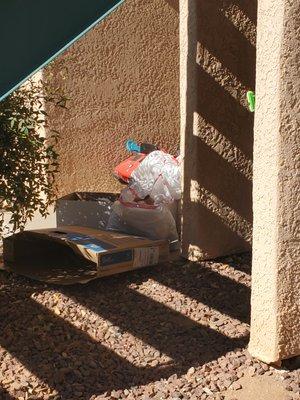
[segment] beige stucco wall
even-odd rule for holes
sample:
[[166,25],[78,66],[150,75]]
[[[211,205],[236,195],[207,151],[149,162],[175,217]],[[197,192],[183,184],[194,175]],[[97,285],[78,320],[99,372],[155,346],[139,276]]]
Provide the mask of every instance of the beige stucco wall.
[[257,102],[255,118],[254,169],[254,221],[252,305],[250,353],[266,362],[273,362],[300,354],[300,181],[300,97],[300,42],[299,29],[300,1],[280,0],[259,0],[258,27],[257,86],[256,88]]
[[217,257],[223,255],[251,249],[252,221],[252,163],[253,141],[253,115],[247,110],[246,91],[254,88],[255,79],[256,1],[240,2],[209,0],[180,0],[180,21],[181,121],[181,146],[184,157],[182,225],[183,254],[193,260]]
[[[124,4],[101,23],[76,43],[62,56],[56,61],[53,67],[56,74],[58,83],[62,85],[71,100],[69,104],[70,110],[52,114],[51,119],[55,126],[61,133],[61,137],[58,148],[60,155],[61,171],[58,179],[59,195],[76,191],[118,191],[119,185],[112,175],[113,168],[128,155],[124,147],[126,139],[131,138],[143,141],[154,142],[168,151],[174,152],[179,149],[179,65],[178,0],[125,0]],[[60,72],[64,73],[66,80],[60,78]]]

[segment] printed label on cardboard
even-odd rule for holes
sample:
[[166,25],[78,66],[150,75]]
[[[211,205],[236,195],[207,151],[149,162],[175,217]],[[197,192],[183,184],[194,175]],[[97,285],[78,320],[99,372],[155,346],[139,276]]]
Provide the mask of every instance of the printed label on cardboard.
[[125,263],[132,261],[133,252],[130,248],[130,250],[126,250],[118,252],[106,254],[101,256],[100,259],[100,266],[103,267],[110,267],[114,265]]
[[136,268],[147,266],[155,265],[158,264],[159,258],[159,247],[146,247],[144,248],[138,248],[134,249],[134,262],[133,267]]
[[76,244],[77,245],[81,245],[85,248],[94,251],[95,253],[99,253],[104,252],[108,250],[116,248],[116,246],[98,239],[85,235],[78,233],[67,233],[66,236],[67,240]]

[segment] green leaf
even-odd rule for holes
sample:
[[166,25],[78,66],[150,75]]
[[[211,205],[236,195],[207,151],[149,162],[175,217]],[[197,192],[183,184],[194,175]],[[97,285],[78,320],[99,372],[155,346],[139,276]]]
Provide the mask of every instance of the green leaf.
[[[22,230],[27,220],[31,218],[37,210],[46,215],[48,206],[55,200],[55,178],[59,168],[58,155],[55,145],[59,139],[59,132],[50,128],[47,113],[43,108],[50,103],[55,106],[65,105],[66,96],[60,93],[58,89],[53,90],[48,82],[34,82],[32,80],[0,103],[0,208],[12,212],[11,221],[14,230]],[[49,133],[46,138],[40,136],[39,130],[46,126]],[[0,212],[0,232],[3,232],[3,217]]]

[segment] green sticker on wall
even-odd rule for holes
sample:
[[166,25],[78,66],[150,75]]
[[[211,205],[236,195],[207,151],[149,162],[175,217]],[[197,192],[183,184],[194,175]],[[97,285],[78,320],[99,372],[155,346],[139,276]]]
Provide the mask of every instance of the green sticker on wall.
[[247,98],[249,109],[252,112],[256,111],[255,110],[255,95],[253,91],[248,91],[247,94]]

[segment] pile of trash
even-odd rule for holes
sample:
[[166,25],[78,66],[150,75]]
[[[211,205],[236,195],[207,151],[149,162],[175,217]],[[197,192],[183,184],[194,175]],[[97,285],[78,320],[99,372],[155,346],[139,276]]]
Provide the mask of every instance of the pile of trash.
[[155,146],[145,143],[139,145],[133,141],[127,141],[127,148],[132,154],[115,168],[114,175],[125,185],[120,194],[91,192],[79,192],[71,193],[57,200],[56,206],[57,226],[50,228],[29,230],[6,237],[3,242],[3,262],[0,262],[0,268],[40,281],[65,285],[77,283],[85,283],[91,280],[140,268],[152,266],[169,261],[170,251],[179,249],[179,242],[176,224],[177,214],[177,205],[181,195],[180,184],[180,158],[171,155]]
[[143,143],[139,146],[135,141],[129,140],[126,145],[127,149],[132,152],[131,156],[116,167],[114,173],[117,179],[127,186],[122,190],[118,200],[115,201],[112,207],[112,211],[107,225],[107,229],[134,235],[143,236],[153,240],[168,240],[172,248],[176,249],[178,245],[178,235],[175,218],[177,209],[174,206],[181,196],[181,175],[180,156],[176,157],[171,155],[151,144]]

